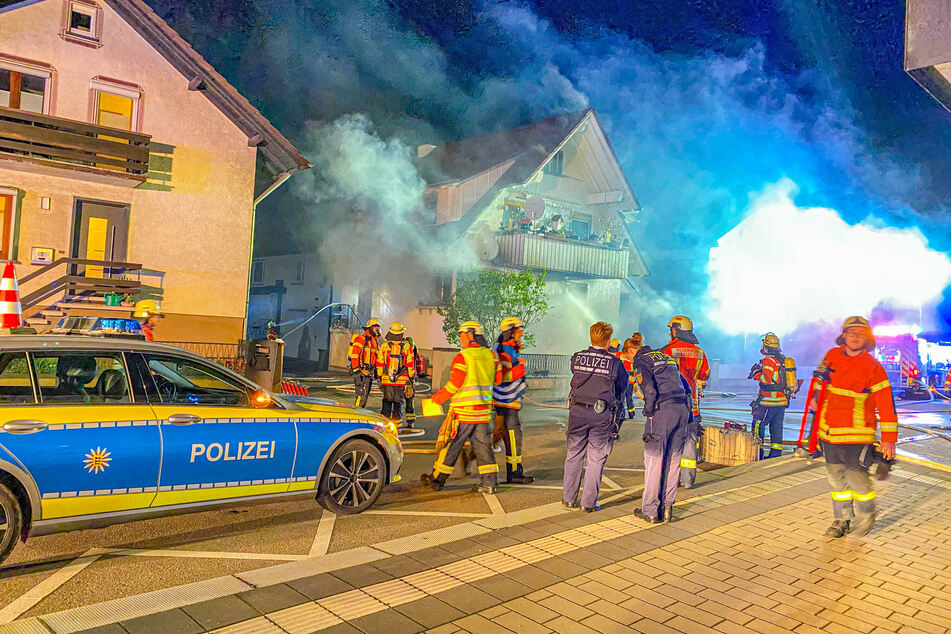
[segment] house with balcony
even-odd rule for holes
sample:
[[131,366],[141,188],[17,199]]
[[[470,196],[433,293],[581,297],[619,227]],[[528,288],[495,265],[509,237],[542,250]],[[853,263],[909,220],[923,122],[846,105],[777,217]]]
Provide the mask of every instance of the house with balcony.
[[270,122],[141,0],[27,0],[4,4],[0,14],[0,259],[16,261],[25,318],[42,331],[64,314],[131,315],[129,306],[105,306],[104,294],[159,299],[166,318],[156,332],[159,340],[191,342],[235,342],[245,335],[254,215],[258,203],[293,173],[311,165]]

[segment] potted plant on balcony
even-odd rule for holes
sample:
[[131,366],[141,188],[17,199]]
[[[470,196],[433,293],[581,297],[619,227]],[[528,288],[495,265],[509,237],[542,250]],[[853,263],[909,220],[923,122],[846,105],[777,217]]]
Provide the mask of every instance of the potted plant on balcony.
[[138,300],[138,295],[129,293],[122,296],[121,300],[120,305],[124,307],[133,307]]

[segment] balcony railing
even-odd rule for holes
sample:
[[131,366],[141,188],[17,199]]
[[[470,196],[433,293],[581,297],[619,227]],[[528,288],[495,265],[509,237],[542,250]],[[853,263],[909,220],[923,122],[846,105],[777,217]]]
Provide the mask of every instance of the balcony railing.
[[564,238],[517,233],[497,236],[497,241],[500,247],[499,262],[504,265],[576,274],[604,278],[625,278],[628,274],[629,252],[625,249]]
[[5,155],[23,159],[46,166],[76,169],[101,175],[111,179],[119,178],[133,181],[132,185],[145,181],[148,170],[150,135],[136,133],[8,108],[0,106],[0,159]]

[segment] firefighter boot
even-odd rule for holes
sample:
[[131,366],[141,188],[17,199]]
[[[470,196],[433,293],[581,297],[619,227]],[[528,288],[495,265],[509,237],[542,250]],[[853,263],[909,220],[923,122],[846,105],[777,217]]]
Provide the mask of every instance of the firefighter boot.
[[506,470],[507,474],[506,481],[507,484],[515,484],[520,485],[531,484],[535,481],[533,476],[523,474],[521,464],[514,468],[511,464],[506,464]]
[[444,483],[437,478],[435,478],[431,475],[425,473],[420,476],[420,484],[423,486],[428,487],[436,491],[440,491],[443,487]]
[[850,532],[850,520],[835,520],[830,527],[826,530],[825,535],[832,538],[840,538]]
[[862,537],[868,534],[873,527],[876,517],[875,513],[865,513],[863,514],[857,514],[854,523],[852,530],[850,531],[853,536]]

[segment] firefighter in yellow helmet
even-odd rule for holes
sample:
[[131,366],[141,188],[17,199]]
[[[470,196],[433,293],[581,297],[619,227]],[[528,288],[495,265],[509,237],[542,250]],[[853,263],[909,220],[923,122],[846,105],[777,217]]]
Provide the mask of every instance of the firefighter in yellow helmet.
[[404,338],[405,329],[402,323],[394,322],[385,336],[378,353],[376,364],[377,374],[380,378],[383,394],[382,415],[398,424],[402,418],[402,409],[405,401],[407,385],[411,383],[416,374],[413,348]]
[[786,410],[789,404],[787,389],[785,357],[782,353],[778,336],[769,331],[763,338],[760,352],[763,356],[759,362],[753,365],[748,376],[759,383],[758,397],[752,402],[753,432],[765,443],[765,433],[767,426],[770,433],[770,441],[768,453],[764,444],[760,458],[770,458],[782,456],[783,423]]
[[364,332],[353,336],[348,350],[349,370],[354,382],[356,407],[366,407],[376,371],[377,356],[379,347],[378,340],[381,328],[379,320],[371,317],[364,326]]
[[133,316],[140,322],[146,341],[154,341],[154,330],[163,316],[159,309],[158,303],[153,300],[141,300],[135,304]]
[[492,445],[492,411],[493,387],[501,380],[501,367],[497,356],[489,347],[483,335],[482,325],[474,321],[468,321],[461,324],[458,331],[462,349],[452,360],[449,380],[444,387],[432,396],[432,401],[438,404],[450,401],[449,414],[454,430],[451,434],[451,441],[440,451],[435,462],[433,475],[423,474],[420,479],[421,483],[436,490],[442,489],[466,443],[470,444],[478,465],[480,483],[473,486],[473,490],[485,493],[496,493],[498,482],[498,469]]
[[497,354],[501,367],[500,381],[493,389],[493,402],[497,417],[502,424],[498,426],[506,453],[506,484],[530,484],[534,482],[534,477],[523,473],[522,461],[523,435],[519,417],[521,406],[521,396],[527,390],[525,361],[519,357],[524,329],[524,323],[517,317],[509,317],[502,320],[500,327],[501,332],[493,349]]

